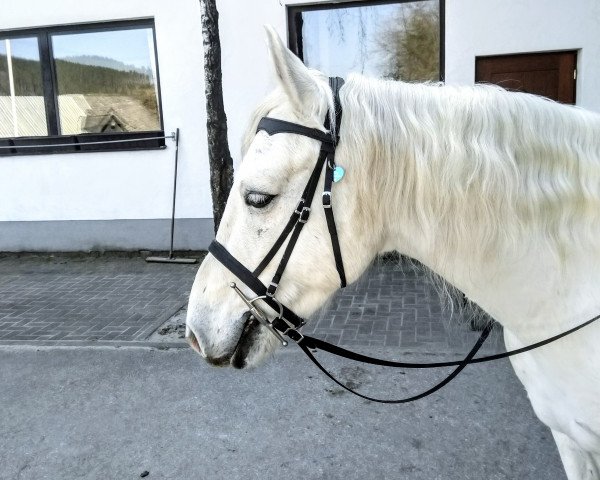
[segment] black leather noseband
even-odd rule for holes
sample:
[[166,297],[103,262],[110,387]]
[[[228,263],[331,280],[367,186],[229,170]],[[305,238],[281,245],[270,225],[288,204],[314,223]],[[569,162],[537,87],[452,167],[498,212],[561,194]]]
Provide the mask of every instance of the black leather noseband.
[[[342,288],[346,286],[345,272],[333,213],[332,190],[335,165],[335,154],[342,111],[338,95],[344,81],[338,77],[329,79],[334,98],[334,124],[330,125],[328,114],[324,126],[327,132],[281,120],[265,117],[260,120],[257,131],[264,131],[270,135],[284,133],[301,135],[321,142],[320,154],[297,206],[277,240],[256,268],[252,272],[240,262],[221,244],[216,239],[209,245],[209,252],[256,295],[252,298],[246,297],[234,282],[230,284],[241,297],[257,320],[272,332],[285,347],[288,338],[295,342],[319,369],[342,388],[360,397],[375,402],[393,404],[405,403],[420,399],[435,392],[450,382],[469,364],[493,361],[529,351],[551,343],[588,325],[599,319],[599,315],[565,332],[534,344],[515,350],[485,357],[473,358],[487,338],[493,326],[491,322],[485,327],[475,345],[464,359],[457,361],[420,363],[395,362],[361,355],[307,335],[303,335],[299,330],[307,322],[276,299],[275,295],[285,269],[301,232],[309,218],[312,204],[323,168],[325,167],[324,192],[321,197],[332,245],[334,259]],[[390,367],[417,369],[456,367],[446,378],[431,388],[417,395],[397,400],[378,399],[367,396],[353,390],[338,380],[318,362],[311,351],[317,349],[359,362]],[[270,284],[266,287],[258,277],[271,262],[289,236],[289,241]],[[272,321],[254,304],[259,301],[263,302],[279,314]]]

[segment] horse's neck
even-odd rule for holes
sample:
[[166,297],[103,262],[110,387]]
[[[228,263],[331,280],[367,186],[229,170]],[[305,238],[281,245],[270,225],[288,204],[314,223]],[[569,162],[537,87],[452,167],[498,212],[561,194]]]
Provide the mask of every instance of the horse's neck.
[[[379,206],[377,221],[387,229],[388,235],[382,250],[397,250],[422,262],[462,291],[501,323],[526,340],[539,340],[541,335],[558,333],[600,313],[600,289],[596,288],[600,263],[600,251],[591,247],[587,249],[567,245],[562,257],[549,245],[543,232],[533,230],[509,246],[498,243],[497,248],[486,255],[475,255],[479,232],[473,224],[478,219],[485,221],[487,212],[473,210],[478,206],[467,208],[471,219],[464,222],[465,227],[472,221],[473,237],[456,235],[456,223],[446,221],[448,217],[430,218],[424,223],[416,218],[414,212],[409,213],[407,191],[418,188],[428,188],[433,192],[449,188],[448,181],[430,174],[427,187],[410,185],[406,179],[390,180],[393,174],[419,176],[419,171],[408,172],[397,165],[405,158],[393,158],[394,153],[405,147],[391,138],[394,128],[403,129],[404,125],[386,125],[384,134],[378,133],[378,153],[365,151],[359,140],[348,141],[350,149],[363,150],[364,154],[358,161],[368,165],[368,169],[361,173],[362,178],[372,178],[370,200]],[[445,215],[460,215],[459,211],[446,211]],[[444,132],[430,132],[433,137]],[[436,209],[429,209],[425,213],[430,214]],[[376,163],[371,160],[379,156]]]
[[[497,181],[495,190],[481,188],[475,195],[464,184],[465,174],[484,187],[485,176],[469,175],[468,168],[453,172],[444,171],[442,162],[427,164],[426,154],[418,159],[427,171],[421,176],[417,166],[410,172],[401,164],[420,152],[444,154],[444,148],[429,143],[439,141],[449,131],[457,142],[464,141],[471,151],[444,160],[467,163],[475,142],[456,131],[438,129],[432,114],[424,122],[429,138],[418,138],[412,146],[413,134],[406,125],[393,125],[394,118],[401,118],[402,112],[386,113],[387,126],[376,113],[387,110],[384,104],[359,117],[359,113],[349,112],[348,118],[359,126],[371,127],[378,133],[371,138],[362,136],[359,128],[351,129],[339,146],[361,152],[360,158],[340,148],[340,161],[348,162],[352,192],[360,192],[357,203],[351,193],[346,193],[347,204],[356,203],[353,227],[359,222],[370,227],[367,239],[382,231],[380,250],[397,250],[421,261],[462,291],[503,325],[507,350],[519,348],[567,331],[600,313],[600,249],[592,245],[594,235],[600,237],[600,222],[587,222],[591,215],[581,221],[568,210],[562,215],[551,216],[547,209],[573,206],[573,196],[587,208],[583,211],[595,210],[599,204],[590,198],[600,182],[598,168],[573,168],[579,179],[588,179],[596,188],[587,188],[585,199],[578,198],[574,187],[561,197],[547,199],[547,192],[557,193],[552,184],[569,177],[557,178],[563,158],[548,158],[555,161],[551,172],[529,170],[528,175],[517,177],[522,183],[543,181],[538,192],[519,184],[516,189],[526,193],[519,200],[539,201],[520,218],[514,215],[514,201],[510,212],[501,211],[503,199],[498,195],[488,202],[485,193],[498,194],[511,172],[501,171],[493,180]],[[596,442],[598,402],[598,365],[600,361],[600,322],[545,347],[511,358],[515,371],[525,386],[536,412],[545,423],[555,430],[580,432],[573,425],[586,428],[575,438]],[[493,145],[493,139],[484,139],[475,159],[486,168],[494,168],[485,160],[499,160],[503,149],[514,144],[507,140],[501,145]],[[554,235],[552,222],[566,217],[573,235]],[[467,203],[443,193],[456,186],[459,195],[469,196]],[[497,234],[489,246],[478,243],[488,233]],[[411,111],[412,129],[419,129],[418,115]],[[576,246],[568,238],[592,239]],[[562,248],[557,251],[551,240],[559,241]],[[514,231],[506,231],[512,221],[516,223]],[[399,141],[395,129],[404,130]],[[564,181],[565,185],[573,187],[577,182]],[[522,161],[525,157],[519,153],[515,157]],[[454,118],[451,111],[446,117]]]
[[505,327],[512,331],[525,343],[532,343],[569,329],[600,313],[600,274],[600,256],[597,250],[574,249],[568,253],[566,258],[561,260],[552,249],[541,239],[538,243],[533,237],[521,245],[522,249],[511,253],[499,253],[483,258],[472,254],[469,245],[460,245],[452,252],[435,250],[439,244],[433,239],[434,233],[421,232],[408,222],[399,221],[384,250],[397,250],[420,261],[466,295],[470,300],[475,302]]

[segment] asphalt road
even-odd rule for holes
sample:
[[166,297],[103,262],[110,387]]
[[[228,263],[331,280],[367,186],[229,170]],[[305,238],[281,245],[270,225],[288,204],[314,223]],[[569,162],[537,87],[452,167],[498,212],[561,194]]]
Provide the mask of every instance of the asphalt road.
[[[506,361],[468,367],[452,384],[432,396],[412,404],[396,406],[369,403],[343,392],[332,384],[297,351],[283,352],[255,371],[238,371],[209,367],[191,350],[159,350],[147,348],[2,346],[0,350],[0,479],[135,479],[148,470],[148,479],[313,479],[500,480],[562,480],[566,479],[549,430],[536,419],[523,389]],[[417,392],[428,388],[442,372],[401,372],[337,361],[327,362],[335,371],[367,393],[394,397]],[[393,356],[395,351],[371,347],[366,353]],[[440,360],[438,355],[407,355],[411,359]]]

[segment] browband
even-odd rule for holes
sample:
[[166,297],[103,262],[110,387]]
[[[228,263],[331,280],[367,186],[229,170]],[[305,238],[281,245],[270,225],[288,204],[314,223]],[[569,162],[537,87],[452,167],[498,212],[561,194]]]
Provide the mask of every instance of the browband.
[[322,149],[328,151],[333,151],[334,142],[331,135],[318,129],[307,127],[293,123],[269,117],[263,117],[259,122],[257,128],[257,132],[262,130],[271,135],[279,133],[287,133],[296,134],[314,139],[322,142]]

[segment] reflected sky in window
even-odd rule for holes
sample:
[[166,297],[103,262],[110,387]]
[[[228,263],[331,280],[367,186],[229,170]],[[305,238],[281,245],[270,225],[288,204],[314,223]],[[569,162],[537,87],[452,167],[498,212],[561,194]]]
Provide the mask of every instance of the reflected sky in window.
[[[11,51],[13,58],[20,58],[34,60],[39,60],[39,51],[37,38],[15,38],[9,40]],[[0,55],[6,55],[6,43],[4,39],[0,39]]]
[[154,54],[153,38],[151,28],[139,29],[117,30],[113,31],[69,34],[53,35],[52,39],[54,58],[66,60],[85,56],[109,58],[123,64],[133,66],[140,69],[152,69],[152,62],[151,58]]

